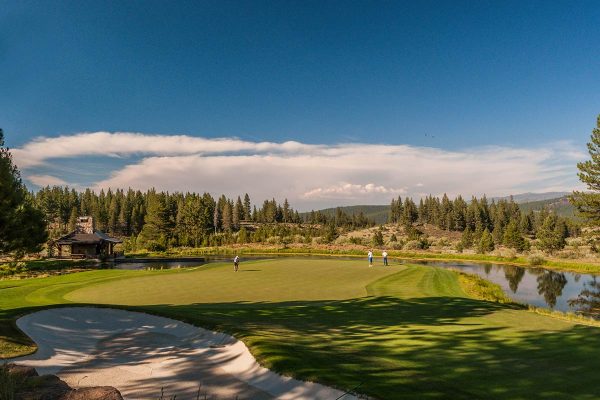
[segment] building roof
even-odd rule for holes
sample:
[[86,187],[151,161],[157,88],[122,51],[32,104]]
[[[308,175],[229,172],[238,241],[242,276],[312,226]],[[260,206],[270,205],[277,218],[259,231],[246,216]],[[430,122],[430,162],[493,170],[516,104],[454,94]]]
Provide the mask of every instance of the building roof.
[[84,233],[77,230],[63,236],[56,240],[56,243],[60,245],[77,244],[101,244],[102,242],[121,243],[122,241],[116,238],[112,238],[100,231],[96,230],[92,233]]

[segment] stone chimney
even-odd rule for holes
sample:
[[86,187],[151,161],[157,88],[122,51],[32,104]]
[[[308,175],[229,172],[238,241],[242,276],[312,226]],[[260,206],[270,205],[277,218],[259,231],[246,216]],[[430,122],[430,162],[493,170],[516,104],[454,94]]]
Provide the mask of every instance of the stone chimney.
[[79,233],[93,234],[95,230],[95,227],[93,217],[89,216],[84,216],[78,218],[76,229]]

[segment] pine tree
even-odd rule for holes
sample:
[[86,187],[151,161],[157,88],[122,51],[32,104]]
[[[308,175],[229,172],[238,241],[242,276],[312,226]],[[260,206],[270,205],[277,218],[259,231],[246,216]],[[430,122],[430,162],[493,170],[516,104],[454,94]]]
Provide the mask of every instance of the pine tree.
[[523,237],[515,220],[510,221],[505,230],[503,240],[504,245],[510,248],[512,248],[518,251],[525,251],[528,247],[528,243]]
[[600,114],[597,119],[596,127],[592,130],[591,140],[587,145],[591,159],[577,164],[579,170],[578,177],[587,187],[590,192],[576,191],[570,196],[570,200],[577,209],[581,217],[594,227],[600,226]]
[[418,210],[414,202],[410,198],[406,198],[404,205],[402,221],[404,225],[411,225],[417,221],[418,215]]
[[485,254],[485,253],[493,251],[495,247],[494,245],[494,241],[488,229],[486,228],[483,232],[477,246],[477,249],[478,253]]
[[244,215],[243,219],[248,221],[252,219],[251,203],[249,195],[246,193],[244,196],[243,205],[243,209]]
[[8,148],[4,147],[4,137],[3,132],[0,128],[0,254],[7,255],[12,255],[16,260],[28,253],[39,251],[48,237],[44,215],[34,204],[34,200],[28,192],[22,182],[19,171],[12,161],[12,156]]
[[137,240],[151,250],[163,250],[167,248],[169,244],[169,237],[171,236],[173,227],[170,220],[169,210],[165,193],[156,193],[153,189],[147,193],[147,211],[144,220],[144,225]]
[[215,234],[216,234],[220,226],[220,223],[221,219],[218,205],[217,204],[214,208],[213,215],[213,223]]
[[528,214],[523,214],[522,216],[521,214],[520,225],[520,229],[523,235],[529,235],[532,233],[533,229],[533,223]]
[[561,224],[557,223],[556,215],[550,214],[539,229],[536,236],[538,240],[537,247],[552,254],[556,251],[562,249],[566,245],[565,238],[566,238],[564,228]]
[[237,241],[241,244],[247,243],[249,241],[248,234],[248,233],[245,227],[241,227],[239,231]]
[[222,227],[225,232],[230,232],[232,231],[233,223],[233,216],[232,207],[230,203],[231,202],[226,201],[223,207],[222,222]]
[[466,224],[466,213],[467,205],[463,198],[459,195],[454,201],[452,209],[453,218],[454,222],[454,228],[458,231],[464,231]]
[[463,248],[468,249],[466,248],[471,248],[473,244],[473,235],[470,227],[468,225],[465,230],[463,232],[460,243],[462,247]]
[[324,242],[327,243],[332,243],[339,235],[335,226],[333,223],[328,223],[325,227],[324,232],[322,237]]
[[77,226],[78,218],[79,217],[77,208],[73,207],[69,218],[68,227],[69,232],[71,232],[75,230]]
[[390,206],[389,216],[388,217],[388,221],[391,223],[395,223],[397,222],[396,207],[396,200],[393,198],[392,198]]
[[283,222],[290,222],[291,218],[291,212],[289,203],[287,198],[285,198],[284,201],[282,212]]
[[238,196],[237,200],[233,208],[232,213],[232,221],[233,229],[237,231],[240,227],[240,222],[243,218],[243,205],[241,200],[239,196]]
[[378,247],[383,246],[384,242],[383,234],[382,234],[381,230],[377,230],[374,234],[372,238],[372,245],[376,247]]
[[185,243],[198,247],[202,242],[203,236],[205,232],[205,222],[203,221],[202,206],[199,196],[191,195],[185,199],[179,212],[178,225],[178,230],[182,235]]
[[503,243],[504,239],[504,232],[501,224],[499,222],[495,224],[494,225],[494,229],[493,227],[492,235],[494,242],[496,245],[500,245]]

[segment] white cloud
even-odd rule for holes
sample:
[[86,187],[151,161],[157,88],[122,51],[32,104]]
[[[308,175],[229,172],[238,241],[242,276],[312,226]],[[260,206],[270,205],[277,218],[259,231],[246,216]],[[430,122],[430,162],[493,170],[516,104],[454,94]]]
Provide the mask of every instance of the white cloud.
[[[404,145],[352,144],[313,145],[296,142],[275,143],[245,141],[233,138],[210,139],[181,135],[176,136],[97,132],[50,138],[39,138],[18,149],[13,149],[13,154],[25,177],[36,184],[50,181],[51,176],[37,175],[27,176],[27,169],[56,168],[60,158],[78,158],[85,170],[85,156],[120,156],[125,162],[125,167],[116,167],[107,178],[95,183],[96,188],[134,188],[143,190],[153,186],[160,190],[179,191],[208,191],[214,194],[238,195],[247,192],[258,202],[266,198],[288,198],[294,206],[303,209],[346,204],[386,204],[397,195],[418,197],[425,188],[435,195],[502,195],[527,191],[572,190],[577,184],[575,163],[585,155],[569,143],[551,144],[532,149],[494,146],[456,151]],[[69,176],[60,176],[69,182]]]
[[49,159],[76,157],[83,156],[102,156],[119,157],[138,154],[143,155],[151,154],[156,155],[213,154],[232,152],[266,152],[270,151],[297,152],[309,148],[317,148],[321,146],[307,145],[292,141],[282,143],[242,141],[236,138],[223,138],[211,139],[182,135],[154,135],[135,133],[123,133],[95,132],[60,136],[55,138],[39,137],[19,148],[12,150],[15,162],[20,168],[25,168],[42,165]]
[[34,184],[40,187],[50,186],[54,186],[67,185],[68,183],[62,179],[54,176],[48,175],[27,175],[27,179]]
[[406,193],[406,188],[401,188],[397,189],[389,188],[371,183],[365,185],[346,183],[335,185],[323,188],[315,188],[303,194],[304,198],[340,199],[350,199],[361,198],[365,195],[374,194],[382,194],[397,195]]

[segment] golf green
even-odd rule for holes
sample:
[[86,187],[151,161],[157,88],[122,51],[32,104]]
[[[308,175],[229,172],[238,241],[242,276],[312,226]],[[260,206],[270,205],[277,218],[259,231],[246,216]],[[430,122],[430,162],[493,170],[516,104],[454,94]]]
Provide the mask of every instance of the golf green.
[[[460,287],[456,273],[439,268],[397,265],[369,268],[364,261],[278,259],[243,263],[240,272],[234,273],[231,266],[222,264],[187,270],[147,271],[96,271],[49,278],[0,282],[0,324],[42,306],[67,303],[105,304],[154,313],[231,333],[244,341],[265,366],[290,375],[347,389],[358,387],[359,392],[381,399],[427,398],[470,399],[493,399],[566,398],[591,399],[600,397],[600,388],[595,384],[597,363],[600,358],[600,329],[560,320],[506,305],[470,299]],[[0,333],[0,350],[4,355],[25,346],[10,328]]]

